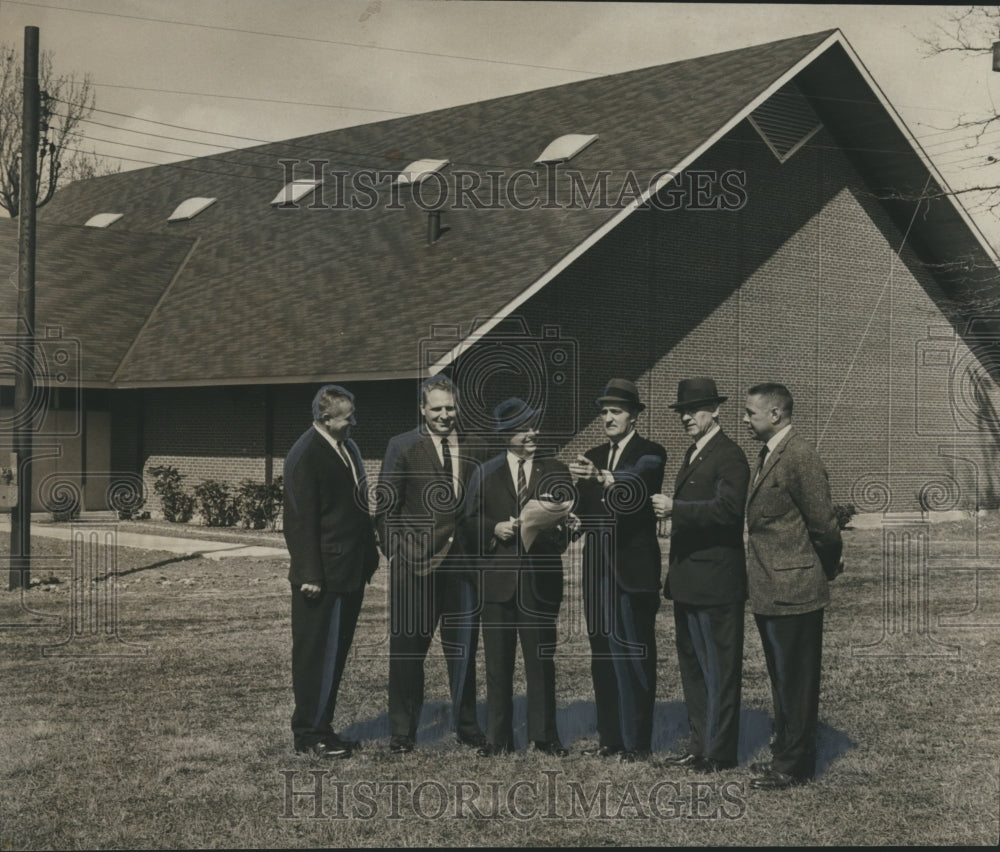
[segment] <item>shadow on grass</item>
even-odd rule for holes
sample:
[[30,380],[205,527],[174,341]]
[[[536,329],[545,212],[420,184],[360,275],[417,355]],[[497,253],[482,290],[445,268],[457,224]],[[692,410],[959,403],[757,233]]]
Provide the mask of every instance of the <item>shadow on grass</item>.
[[[657,702],[654,711],[652,746],[655,757],[683,750],[688,732],[687,712],[684,702]],[[594,701],[575,701],[557,709],[557,726],[562,743],[573,750],[597,743],[596,710]],[[772,720],[770,715],[760,710],[743,708],[740,714],[740,733],[738,747],[738,763],[744,767],[756,756],[766,757],[770,738]],[[449,703],[437,701],[425,703],[417,736],[418,747],[430,749],[452,748],[456,743]],[[856,745],[847,735],[820,722],[818,730],[816,777],[821,777],[833,763]],[[375,718],[354,723],[338,733],[351,739],[388,742],[389,728],[387,712]],[[525,696],[515,696],[513,704],[515,749],[521,750],[528,747]],[[485,730],[486,702],[480,701],[477,708],[480,724]]]
[[202,558],[204,553],[190,553],[156,562],[149,565],[138,566],[124,571],[118,571],[112,572],[113,576],[120,578],[138,573],[152,570],[176,563]]

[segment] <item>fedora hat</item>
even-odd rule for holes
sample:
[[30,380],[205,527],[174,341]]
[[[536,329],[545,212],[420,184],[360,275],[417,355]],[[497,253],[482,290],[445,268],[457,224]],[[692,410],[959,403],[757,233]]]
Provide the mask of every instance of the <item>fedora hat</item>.
[[540,417],[541,411],[537,409],[532,409],[526,402],[516,397],[511,397],[498,404],[493,411],[495,421],[494,430],[497,433],[516,431],[521,427]]
[[719,396],[714,379],[707,377],[680,380],[678,387],[678,401],[668,407],[677,410],[704,405],[723,403],[729,397]]
[[617,403],[622,404],[637,411],[644,411],[645,405],[640,402],[637,389],[634,383],[625,379],[615,378],[608,381],[603,393],[596,401],[597,406],[601,407],[607,403]]

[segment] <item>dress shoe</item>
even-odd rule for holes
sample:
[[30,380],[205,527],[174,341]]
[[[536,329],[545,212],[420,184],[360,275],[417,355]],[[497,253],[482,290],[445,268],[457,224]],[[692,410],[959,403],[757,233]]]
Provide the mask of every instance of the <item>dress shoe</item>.
[[691,771],[701,773],[713,773],[735,768],[737,764],[736,761],[722,761],[705,757],[701,757],[687,767]]
[[689,767],[697,763],[702,758],[690,752],[685,753],[670,755],[665,758],[663,762],[665,766]]
[[487,758],[498,757],[504,755],[512,754],[514,750],[511,746],[506,744],[502,745],[495,745],[487,742],[476,750],[476,756],[483,758]]
[[633,749],[621,751],[618,756],[619,761],[623,763],[633,763],[646,761],[650,756],[650,750]]
[[464,736],[458,733],[457,737],[459,744],[468,747],[478,749],[487,745],[488,741],[485,735],[481,732],[478,732],[471,736]]
[[359,750],[361,746],[360,742],[340,737],[336,732],[331,732],[322,739],[327,743],[336,748],[342,748],[350,751]]
[[534,741],[534,750],[550,756],[559,757],[567,757],[569,753],[567,749],[557,740],[550,741]]
[[612,757],[621,753],[625,750],[621,747],[604,746],[600,746],[590,747],[582,750],[581,754],[588,757],[596,757],[605,758]]
[[414,751],[414,741],[408,737],[394,736],[390,740],[389,750],[391,754],[405,754]]
[[351,749],[339,747],[327,741],[321,740],[309,743],[301,744],[297,744],[295,748],[296,753],[310,755],[314,757],[326,759],[341,759],[350,757],[351,753]]
[[763,760],[761,761],[755,761],[750,763],[748,767],[749,770],[752,775],[763,775],[768,773],[772,768],[772,764],[770,760]]
[[802,785],[806,783],[808,779],[795,776],[771,768],[765,774],[751,778],[749,785],[752,789],[773,790],[780,790]]

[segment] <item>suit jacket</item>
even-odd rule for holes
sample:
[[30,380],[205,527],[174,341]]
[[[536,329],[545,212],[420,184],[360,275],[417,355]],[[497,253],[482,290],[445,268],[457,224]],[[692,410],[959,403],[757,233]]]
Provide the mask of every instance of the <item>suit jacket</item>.
[[750,473],[745,455],[736,443],[719,430],[679,471],[675,481],[668,574],[664,587],[664,596],[689,605],[717,605],[741,602],[747,598],[747,585],[743,535],[745,506]]
[[[611,564],[605,567],[611,570],[618,585],[629,592],[661,590],[661,555],[657,534],[657,521],[650,501],[651,495],[661,491],[667,451],[660,445],[635,433],[622,450],[614,471],[614,484],[607,488],[594,480],[581,480],[577,485],[579,496],[577,514],[589,524],[597,524],[599,528],[613,528],[615,545]],[[586,451],[585,456],[599,469],[606,469],[608,458],[608,442]],[[588,536],[584,564],[592,565],[604,562],[597,554],[589,553],[594,544],[592,538]]]
[[828,576],[834,576],[842,554],[842,541],[830,494],[827,472],[815,449],[792,428],[779,445],[769,453],[760,475],[750,486],[746,510],[748,537],[747,564],[750,604],[753,612],[764,615],[800,614],[823,608],[829,601]]
[[458,449],[452,448],[452,463],[457,466],[461,487],[452,500],[448,500],[447,477],[433,441],[424,429],[418,428],[394,437],[389,441],[379,478],[380,510],[377,520],[380,536],[389,557],[400,567],[405,567],[422,575],[429,574],[448,554],[462,552],[462,533],[459,527],[464,518],[464,501],[469,479],[482,452],[478,444],[460,435]]
[[368,509],[366,481],[361,456],[355,443],[349,439],[344,443],[360,475],[358,484],[342,458],[315,427],[310,427],[295,443],[286,457],[283,470],[284,494],[283,533],[291,558],[289,580],[294,585],[309,583],[321,585],[334,592],[350,592],[362,587],[379,565],[373,521]]
[[[568,545],[568,532],[564,524],[539,532],[529,551],[525,553],[519,535],[506,542],[495,539],[494,532],[496,524],[518,515],[516,484],[512,478],[505,451],[485,462],[475,471],[470,482],[466,510],[470,549],[481,554],[481,585],[484,600],[488,602],[503,602],[512,599],[517,592],[518,582],[527,583],[534,600],[541,605],[557,608],[562,599],[563,576],[561,555]],[[527,484],[529,500],[548,493],[561,502],[571,497],[571,482],[567,467],[556,459],[535,457]]]

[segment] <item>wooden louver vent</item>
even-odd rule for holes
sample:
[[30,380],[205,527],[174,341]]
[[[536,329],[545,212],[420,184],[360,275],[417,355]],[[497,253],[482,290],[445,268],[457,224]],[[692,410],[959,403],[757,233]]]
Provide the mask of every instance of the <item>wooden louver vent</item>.
[[789,83],[781,89],[750,115],[749,120],[771,150],[782,164],[786,161],[823,126],[808,101],[793,84]]

